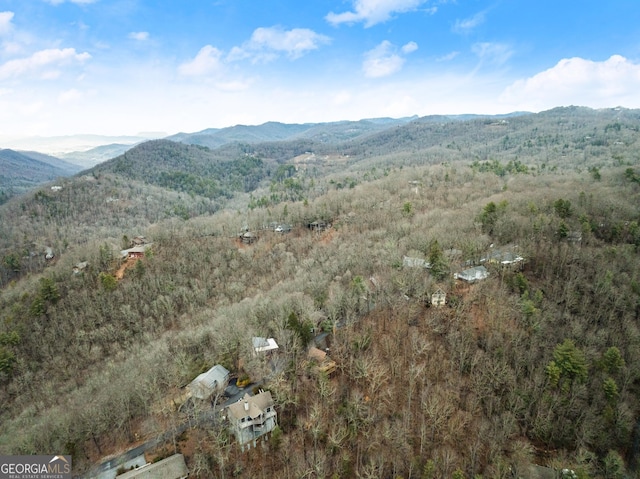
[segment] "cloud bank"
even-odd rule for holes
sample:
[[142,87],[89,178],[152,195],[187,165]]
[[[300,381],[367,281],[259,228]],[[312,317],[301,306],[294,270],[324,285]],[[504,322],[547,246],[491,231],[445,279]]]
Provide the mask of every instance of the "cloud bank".
[[293,60],[297,59],[323,45],[330,43],[330,38],[305,28],[296,28],[289,30],[285,30],[280,27],[261,27],[254,30],[250,39],[241,46],[232,48],[228,60],[233,61],[244,59],[250,59],[255,62],[268,62],[277,58],[281,53]]
[[40,78],[47,79],[57,78],[60,74],[59,68],[63,66],[75,63],[83,63],[91,58],[90,53],[77,53],[75,48],[66,48],[64,49],[48,49],[39,51],[26,58],[16,59],[8,61],[0,66],[0,79],[5,79],[18,77],[22,77],[28,75],[39,75]]
[[537,111],[561,105],[582,105],[597,108],[617,106],[640,107],[640,64],[635,63],[619,55],[613,55],[609,59],[599,62],[576,57],[561,60],[553,67],[528,78],[518,80],[504,90],[499,100],[504,103],[521,105],[522,108]]
[[[362,22],[368,27],[388,21],[394,13],[404,13],[417,10],[422,5],[426,3],[426,0],[354,0],[353,5],[353,11],[338,13],[331,12],[324,17],[331,25],[338,25],[344,23],[355,23]],[[436,11],[431,8],[430,13]]]

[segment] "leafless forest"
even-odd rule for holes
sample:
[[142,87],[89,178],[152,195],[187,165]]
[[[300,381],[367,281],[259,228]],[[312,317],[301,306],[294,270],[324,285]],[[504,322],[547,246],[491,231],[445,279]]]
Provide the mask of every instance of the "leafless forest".
[[[227,184],[218,176],[194,183],[199,171],[191,162],[188,178],[166,170],[150,150],[142,160],[120,157],[60,183],[62,190],[52,191],[48,184],[0,205],[0,452],[16,454],[72,453],[77,472],[187,420],[174,406],[182,388],[201,372],[219,362],[235,374],[262,380],[276,401],[279,427],[263,447],[242,453],[221,423],[194,427],[161,447],[164,452],[183,451],[193,477],[527,478],[530,464],[572,469],[579,478],[636,478],[640,451],[640,216],[639,117],[629,112],[624,118],[568,109],[499,123],[478,120],[438,125],[414,123],[356,141],[320,146],[312,159],[304,146],[255,146],[227,169]],[[314,374],[305,356],[312,333],[328,332],[327,347],[338,368],[331,376]],[[251,354],[251,336],[275,337],[280,347],[275,375]],[[153,243],[149,253],[117,278],[121,251],[139,234]],[[525,261],[517,268],[482,261],[495,249],[516,251]],[[485,264],[490,277],[469,285],[453,275],[475,264]],[[427,260],[431,269],[403,267],[403,255]],[[430,306],[431,294],[439,288],[448,295],[445,307]],[[258,240],[246,246],[237,237],[244,227],[256,233]],[[263,227],[275,222],[291,224],[292,231],[281,235]],[[325,231],[311,231],[306,225],[318,218],[332,225]],[[86,260],[87,267],[74,274],[73,267]],[[55,253],[53,260],[44,257],[46,247]]]

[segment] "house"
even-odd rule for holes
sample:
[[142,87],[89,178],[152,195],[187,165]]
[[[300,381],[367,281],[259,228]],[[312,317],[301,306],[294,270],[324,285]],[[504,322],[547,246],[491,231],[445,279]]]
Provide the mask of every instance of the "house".
[[485,279],[489,276],[489,272],[487,270],[484,266],[475,266],[477,267],[470,268],[463,271],[454,275],[455,278],[471,283]]
[[130,245],[131,247],[140,246],[146,244],[147,244],[146,238],[143,236],[136,236],[130,241]]
[[285,233],[290,232],[292,228],[291,225],[287,224],[281,224],[277,226],[274,231],[280,233]]
[[197,376],[187,387],[192,397],[203,400],[207,399],[215,393],[222,393],[228,384],[230,373],[226,368],[218,364],[207,371]]
[[253,347],[256,354],[261,353],[267,353],[278,349],[278,346],[274,338],[253,337],[252,340]]
[[329,375],[336,371],[337,366],[335,361],[331,360],[328,356],[326,352],[319,349],[315,347],[311,347],[308,352],[307,356],[310,364],[312,365],[311,370],[316,374],[321,373]]
[[427,268],[425,269],[431,268],[431,264],[424,259],[420,258],[411,257],[403,256],[403,266],[406,267],[417,268],[415,267],[422,268]]
[[54,258],[55,255],[52,248],[48,246],[46,247],[45,248],[45,258],[46,260],[50,260]]
[[237,402],[227,406],[227,415],[229,422],[229,430],[235,436],[243,451],[245,448],[249,449],[256,446],[257,440],[262,437],[266,437],[277,426],[277,415],[274,406],[274,402],[269,391],[262,391],[253,397],[246,394]]
[[127,259],[135,259],[144,257],[146,252],[152,245],[152,243],[146,243],[144,244],[120,251],[121,257]]
[[312,230],[313,231],[321,232],[329,228],[330,226],[328,223],[322,220],[317,220],[308,224],[308,228]]
[[147,464],[144,466],[124,473],[117,476],[117,479],[183,479],[187,478],[189,474],[184,458],[183,454],[175,454],[157,462]]
[[515,267],[522,266],[525,259],[518,254],[508,250],[492,250],[487,256],[481,260],[484,262],[495,264],[499,264],[503,267]]
[[248,231],[247,231],[240,234],[239,237],[243,244],[251,244],[257,241],[258,237],[255,233]]
[[567,234],[566,239],[567,241],[573,243],[581,243],[582,239],[582,232],[580,231],[571,231]]
[[437,307],[444,306],[446,302],[446,294],[442,289],[438,288],[431,296],[431,305],[435,307]]
[[86,268],[88,266],[88,262],[86,261],[82,261],[84,262],[80,262],[73,266],[73,273],[75,274],[79,274],[83,272]]

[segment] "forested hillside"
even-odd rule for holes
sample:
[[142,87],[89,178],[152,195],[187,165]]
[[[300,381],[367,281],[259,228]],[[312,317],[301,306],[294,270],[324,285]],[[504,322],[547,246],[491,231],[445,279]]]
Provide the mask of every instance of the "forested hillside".
[[6,201],[11,197],[25,192],[40,184],[62,177],[66,177],[78,172],[81,168],[76,165],[69,164],[56,158],[34,152],[20,152],[9,149],[0,149],[0,204]]
[[[215,364],[222,364],[236,376],[259,381],[275,398],[279,427],[262,448],[242,452],[222,423],[204,423],[162,445],[155,455],[184,452],[192,477],[389,477],[422,478],[529,477],[531,464],[571,470],[580,478],[637,477],[640,437],[640,174],[637,145],[640,121],[637,111],[570,108],[505,119],[446,122],[418,121],[370,136],[330,145],[304,141],[229,145],[217,150],[162,140],[145,143],[81,176],[64,180],[59,191],[43,188],[1,204],[0,381],[0,453],[29,454],[53,451],[72,454],[77,472],[208,410],[176,409],[186,383]],[[329,376],[315,373],[306,353],[314,334],[322,332],[337,370]],[[274,370],[252,354],[251,337],[275,337],[280,346]],[[126,264],[119,254],[140,234],[153,244],[144,258]],[[487,267],[489,277],[471,284],[453,276],[477,264]],[[491,261],[497,251],[509,251],[525,259],[512,268]],[[274,222],[291,224],[292,232],[282,234],[263,227]],[[446,306],[436,308],[430,301],[437,289],[447,294]],[[319,219],[332,224],[326,231],[311,231],[308,223]],[[258,240],[244,245],[237,234],[247,227]],[[405,266],[404,256],[425,260],[430,268]],[[43,248],[51,247],[56,256],[46,260]]]

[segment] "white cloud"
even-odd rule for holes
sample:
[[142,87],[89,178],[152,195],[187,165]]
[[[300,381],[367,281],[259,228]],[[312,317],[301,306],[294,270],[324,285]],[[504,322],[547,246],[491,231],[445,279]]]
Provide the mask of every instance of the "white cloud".
[[441,62],[451,61],[452,60],[459,55],[460,52],[456,51],[453,51],[449,53],[436,59],[436,61]]
[[296,59],[313,50],[317,49],[322,45],[330,43],[330,38],[308,29],[297,28],[289,30],[284,30],[279,27],[263,27],[255,29],[249,41],[245,42],[242,46],[233,48],[228,57],[230,61],[251,58],[255,61],[266,62],[276,59],[280,53],[285,53],[290,59]]
[[128,38],[131,39],[138,41],[145,41],[149,39],[149,33],[145,31],[140,31],[142,32],[133,32],[129,33]]
[[210,45],[206,45],[201,49],[193,60],[186,62],[179,66],[179,71],[182,75],[189,76],[205,76],[217,73],[221,70],[223,66],[221,61],[222,53],[220,50]]
[[[366,77],[373,78],[385,77],[394,74],[402,68],[405,62],[405,58],[398,54],[395,46],[388,41],[385,40],[370,51],[366,52],[362,67]],[[401,48],[402,53],[407,54],[417,50],[418,46],[415,42],[409,42]]]
[[404,45],[401,49],[403,53],[408,54],[413,52],[417,50],[418,46],[416,42],[411,41]]
[[513,50],[508,45],[497,43],[483,42],[481,43],[476,43],[472,45],[472,50],[478,57],[482,63],[488,63],[496,65],[501,65],[507,62],[507,61],[513,54]]
[[11,22],[14,16],[14,12],[8,11],[0,12],[0,36],[6,35],[11,32],[13,26]]
[[456,20],[452,30],[456,33],[468,33],[475,28],[481,24],[485,22],[485,12],[480,12],[469,18],[461,20]]
[[60,73],[56,68],[73,63],[83,63],[92,57],[89,53],[77,53],[74,48],[67,48],[63,49],[48,49],[39,51],[26,58],[10,60],[0,66],[0,80],[32,73],[43,72],[42,77],[46,79],[57,78]]
[[553,67],[528,78],[519,80],[507,87],[500,97],[501,102],[510,104],[516,107],[536,111],[562,105],[578,105],[596,108],[611,107],[621,105],[628,107],[640,107],[640,64],[634,63],[619,55],[613,55],[607,60],[599,62],[576,57],[562,60]]
[[[390,19],[393,13],[403,13],[417,10],[421,5],[425,4],[428,0],[353,0],[353,11],[338,13],[331,12],[324,17],[330,24],[337,25],[343,23],[351,23],[364,22],[366,28],[376,24],[384,22]],[[435,13],[435,6],[427,11],[431,14]]]

